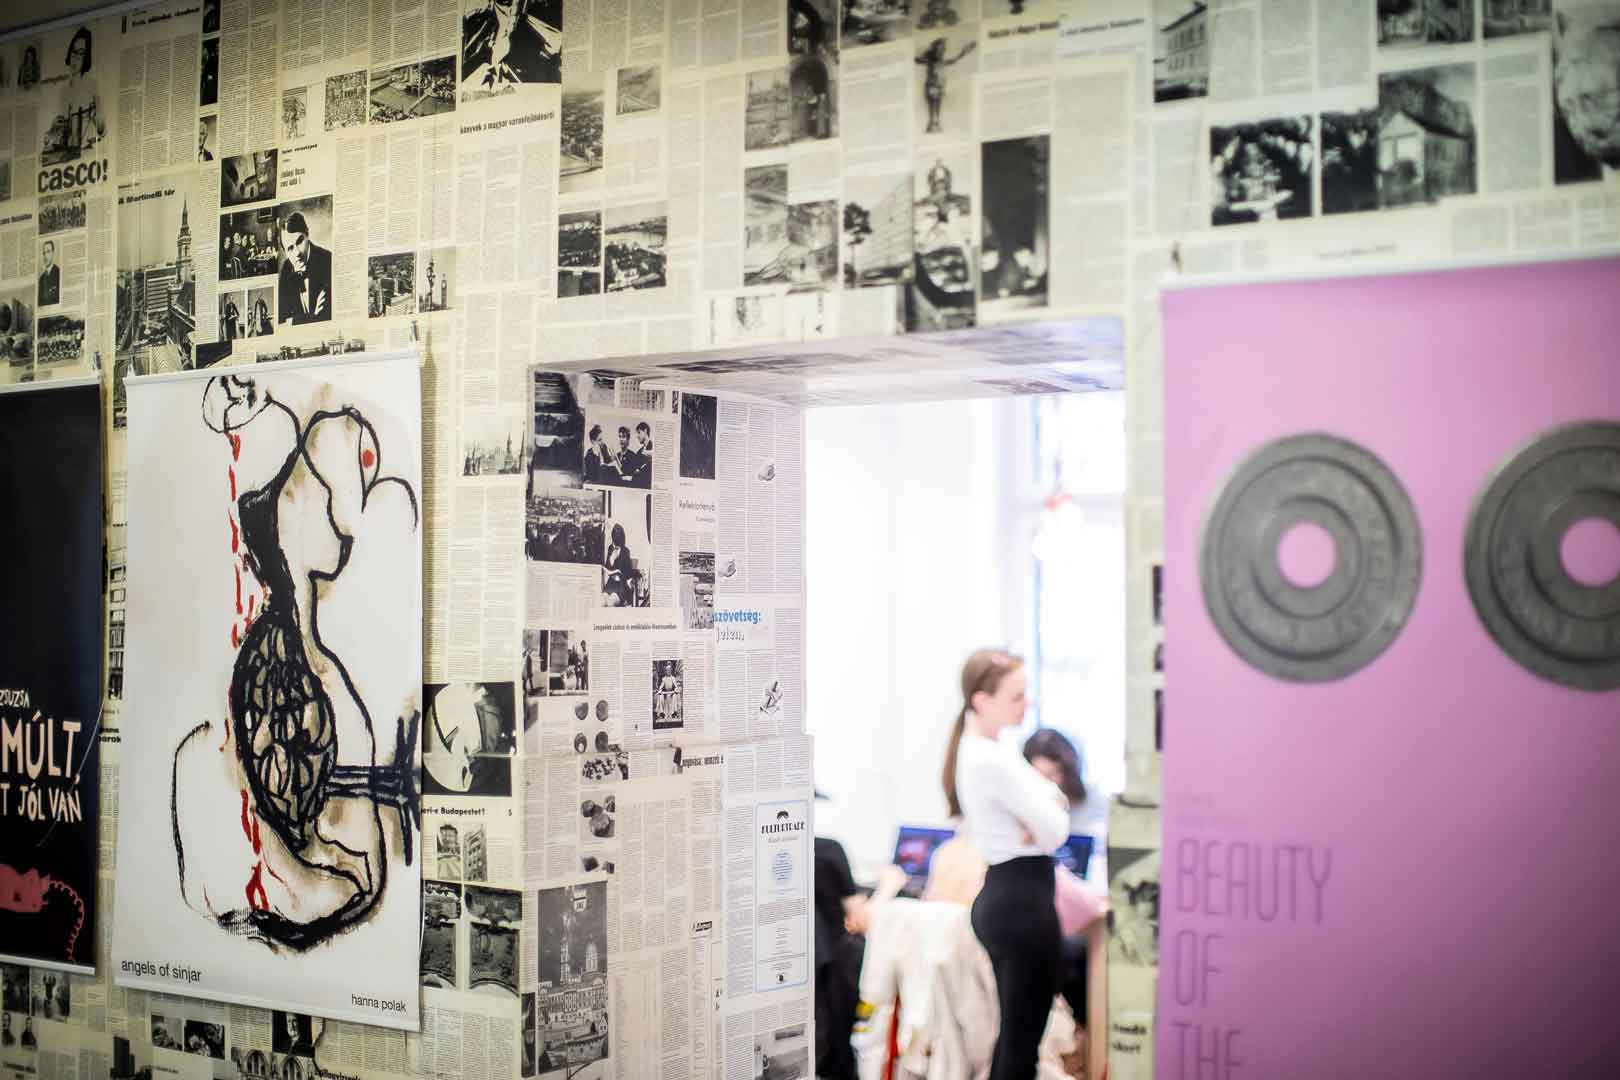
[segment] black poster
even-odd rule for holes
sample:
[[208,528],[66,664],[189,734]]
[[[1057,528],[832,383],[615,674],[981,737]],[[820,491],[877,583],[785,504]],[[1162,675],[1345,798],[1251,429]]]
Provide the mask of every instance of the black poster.
[[0,530],[0,817],[0,959],[92,972],[95,961],[95,901],[99,840],[99,737],[103,562],[102,435],[99,384],[0,390],[0,504],[6,524]]

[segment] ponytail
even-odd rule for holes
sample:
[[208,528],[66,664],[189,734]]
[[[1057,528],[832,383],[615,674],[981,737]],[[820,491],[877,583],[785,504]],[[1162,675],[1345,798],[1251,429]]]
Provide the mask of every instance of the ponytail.
[[950,818],[959,818],[962,814],[956,787],[956,770],[959,746],[964,732],[967,707],[964,705],[956,720],[949,737],[944,762],[942,782]]
[[948,740],[942,776],[942,784],[950,816],[957,819],[963,814],[957,791],[956,772],[960,744],[965,730],[966,716],[972,707],[975,694],[979,692],[995,693],[1006,673],[1022,666],[1023,660],[1004,651],[993,649],[979,649],[969,656],[963,667],[961,677],[962,705]]

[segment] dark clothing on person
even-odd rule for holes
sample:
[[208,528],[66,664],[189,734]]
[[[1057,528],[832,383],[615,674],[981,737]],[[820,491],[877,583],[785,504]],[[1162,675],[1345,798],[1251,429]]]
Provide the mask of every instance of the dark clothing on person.
[[851,1039],[859,997],[859,977],[866,939],[849,933],[845,928],[843,900],[858,893],[845,852],[837,841],[817,836],[815,843],[816,986],[816,1075],[824,1080],[855,1080],[858,1074]]
[[53,265],[47,269],[41,272],[38,277],[38,286],[37,303],[41,306],[53,305],[59,303],[60,295],[60,266]]
[[[330,320],[332,313],[333,300],[332,287],[332,263],[330,251],[310,241],[305,275],[301,276],[294,270],[290,260],[284,260],[280,268],[278,286],[278,321],[299,324]],[[324,293],[324,305],[317,309],[321,302]],[[305,288],[307,278],[307,299]]]
[[989,955],[996,980],[1000,1027],[991,1062],[990,1080],[1032,1080],[1037,1074],[1039,1048],[1060,979],[1062,932],[1055,904],[1055,877],[1052,859],[1045,855],[1017,857],[988,867],[983,887],[971,908],[971,925]]

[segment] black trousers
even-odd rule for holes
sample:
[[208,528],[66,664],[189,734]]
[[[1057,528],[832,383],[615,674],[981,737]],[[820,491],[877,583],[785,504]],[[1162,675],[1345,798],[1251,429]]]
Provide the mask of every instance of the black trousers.
[[972,928],[988,953],[996,979],[1000,1024],[989,1076],[991,1080],[1032,1080],[1036,1076],[1039,1046],[1058,986],[1062,959],[1062,936],[1055,905],[1054,866],[1049,856],[1029,856],[989,866],[983,886],[971,909]]

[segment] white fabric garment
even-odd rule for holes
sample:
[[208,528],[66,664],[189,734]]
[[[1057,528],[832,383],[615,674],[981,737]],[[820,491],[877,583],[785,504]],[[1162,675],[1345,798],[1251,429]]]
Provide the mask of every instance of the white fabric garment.
[[992,866],[1018,857],[1049,854],[1067,840],[1069,824],[1068,804],[1060,789],[1042,776],[1009,746],[964,730],[958,751],[955,780],[965,826],[986,862]]
[[[896,1080],[982,1080],[987,1076],[999,1024],[995,982],[989,958],[972,931],[967,907],[901,898],[879,905],[873,912],[860,979],[860,1000],[874,1011],[855,1037],[860,1080],[881,1080],[896,997],[900,1003]],[[1040,1050],[1039,1080],[1068,1080],[1061,1058],[1076,1048],[1076,1022],[1062,998],[1056,996]]]

